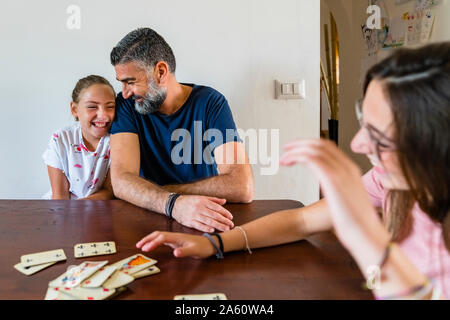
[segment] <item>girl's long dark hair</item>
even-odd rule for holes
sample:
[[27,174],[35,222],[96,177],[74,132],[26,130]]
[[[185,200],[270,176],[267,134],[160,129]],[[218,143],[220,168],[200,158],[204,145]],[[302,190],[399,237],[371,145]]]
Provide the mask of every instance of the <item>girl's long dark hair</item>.
[[392,55],[369,70],[364,85],[364,94],[372,80],[381,80],[386,95],[389,99],[396,133],[394,138],[398,151],[398,157],[402,172],[410,188],[408,191],[393,190],[389,192],[388,201],[388,211],[385,216],[388,227],[392,233],[393,240],[399,241],[403,239],[410,233],[412,224],[411,210],[415,202],[433,221],[442,224],[444,242],[449,252],[450,250],[450,143],[450,42],[432,44],[416,49],[398,49]]

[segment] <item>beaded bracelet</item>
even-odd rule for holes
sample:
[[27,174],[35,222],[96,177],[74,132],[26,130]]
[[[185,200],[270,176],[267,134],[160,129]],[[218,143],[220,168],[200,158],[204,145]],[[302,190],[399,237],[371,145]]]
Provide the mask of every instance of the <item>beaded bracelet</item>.
[[245,231],[242,227],[238,226],[234,227],[240,230],[241,230],[244,236],[246,245],[246,249],[248,250],[249,254],[252,254],[252,252],[249,246],[247,235]]

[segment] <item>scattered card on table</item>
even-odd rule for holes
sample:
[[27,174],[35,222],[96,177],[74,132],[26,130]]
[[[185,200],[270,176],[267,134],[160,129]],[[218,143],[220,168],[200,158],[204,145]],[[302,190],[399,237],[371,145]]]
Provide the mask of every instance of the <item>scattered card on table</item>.
[[123,292],[127,290],[127,287],[125,286],[117,288],[116,287],[114,294],[106,298],[106,300],[109,300],[114,298]]
[[82,282],[81,287],[91,288],[95,288],[99,287],[116,271],[117,267],[111,266],[106,266],[101,268],[98,271],[90,277],[84,281]]
[[22,267],[28,267],[47,263],[52,262],[56,262],[66,260],[66,256],[63,250],[61,249],[56,249],[58,250],[53,250],[36,253],[24,255],[21,256],[21,261]]
[[109,297],[115,293],[115,289],[108,289],[100,287],[98,288],[94,288],[72,287],[73,288],[66,287],[60,287],[59,292],[70,296],[76,299],[83,300],[103,300]]
[[109,241],[105,242],[84,243],[76,244],[74,247],[74,254],[75,258],[80,258],[93,256],[113,254],[116,253],[116,246],[114,241]]
[[43,264],[27,267],[23,267],[22,263],[17,263],[19,264],[14,265],[14,268],[20,272],[28,276],[33,274],[50,266],[56,263],[57,262],[50,262],[48,263]]
[[157,263],[157,261],[153,259],[147,257],[141,254],[137,254],[127,258],[119,261],[111,265],[117,267],[119,271],[121,271],[126,274],[130,274],[130,275],[140,271]]
[[82,263],[79,265],[70,269],[66,272],[54,280],[49,283],[49,287],[62,287],[62,286],[70,288],[78,286],[81,282],[89,277],[96,272],[101,268],[108,263],[108,261],[90,262],[87,261]]
[[202,294],[182,295],[178,295],[174,297],[174,300],[227,300],[227,297],[222,293],[212,293],[210,294]]
[[148,268],[145,269],[132,274],[132,278],[133,277],[136,279],[159,273],[160,271],[160,269],[156,266],[150,266],[152,267]]
[[73,300],[73,298],[71,296],[62,294],[59,289],[60,288],[56,288],[48,287],[44,300]]
[[103,288],[110,289],[114,289],[125,286],[126,285],[134,281],[134,277],[131,276],[120,271],[115,271],[102,285]]

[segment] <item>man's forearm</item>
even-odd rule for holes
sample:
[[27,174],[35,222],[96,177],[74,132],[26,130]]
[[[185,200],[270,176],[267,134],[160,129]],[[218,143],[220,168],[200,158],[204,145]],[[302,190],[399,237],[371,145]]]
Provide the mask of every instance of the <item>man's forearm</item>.
[[137,206],[159,213],[164,213],[165,209],[165,204],[169,195],[168,192],[154,184],[132,173],[123,173],[114,180],[113,185],[114,195],[119,198],[129,202]]
[[253,180],[251,177],[250,179],[239,177],[235,174],[223,174],[208,178],[191,183],[172,185],[167,185],[161,188],[168,191],[183,194],[191,194],[209,196],[223,198],[230,202],[242,202],[247,203],[253,201]]

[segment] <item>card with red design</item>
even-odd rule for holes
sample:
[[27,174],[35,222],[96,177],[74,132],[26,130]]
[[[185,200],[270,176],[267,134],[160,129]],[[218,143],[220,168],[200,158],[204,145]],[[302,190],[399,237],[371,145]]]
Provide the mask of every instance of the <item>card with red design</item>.
[[102,287],[109,289],[114,289],[125,286],[126,285],[134,281],[135,279],[134,277],[117,270],[102,284]]
[[157,261],[153,259],[147,257],[141,254],[137,254],[122,260],[111,265],[118,267],[118,270],[123,272],[123,273],[131,275],[135,273],[145,269],[157,263]]
[[151,275],[156,274],[160,272],[160,269],[156,266],[154,265],[150,267],[132,274],[132,278],[133,276],[136,280],[137,279]]
[[81,283],[81,287],[90,288],[96,288],[102,286],[103,283],[116,271],[117,267],[113,266],[107,266],[100,268],[97,272],[87,279],[85,280]]
[[64,295],[67,295],[75,299],[82,300],[102,300],[106,299],[115,293],[115,289],[107,289],[102,287],[96,288],[73,287],[72,288],[66,287],[59,287],[59,292]]
[[67,287],[72,288],[78,286],[84,280],[91,276],[101,268],[109,262],[107,261],[91,262],[87,261],[77,266],[71,268],[66,272],[59,277],[49,283],[49,287]]

